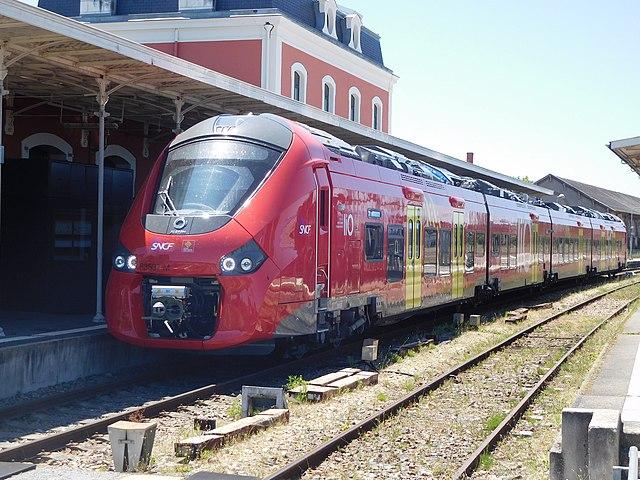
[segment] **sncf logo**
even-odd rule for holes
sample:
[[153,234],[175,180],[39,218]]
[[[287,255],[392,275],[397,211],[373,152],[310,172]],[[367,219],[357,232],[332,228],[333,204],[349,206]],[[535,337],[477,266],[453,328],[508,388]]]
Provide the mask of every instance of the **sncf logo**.
[[155,242],[151,244],[151,251],[169,251],[173,249],[175,245],[174,243],[167,243]]

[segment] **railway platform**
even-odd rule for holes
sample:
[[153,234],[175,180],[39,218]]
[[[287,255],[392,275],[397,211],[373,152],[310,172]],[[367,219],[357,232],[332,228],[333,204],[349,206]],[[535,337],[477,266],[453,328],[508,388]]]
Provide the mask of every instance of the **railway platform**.
[[611,478],[612,466],[625,464],[629,446],[640,444],[640,309],[630,317],[615,342],[603,356],[586,381],[572,407],[563,410],[561,436],[550,452],[550,479]]
[[115,374],[155,363],[166,362],[170,356],[166,352],[151,351],[127,345],[112,338],[108,333],[105,325],[92,323],[90,316],[57,316],[53,318],[47,315],[12,312],[1,312],[0,325],[4,332],[0,339],[0,406],[34,398],[55,393],[52,389],[59,388],[68,390],[80,387],[83,379]]

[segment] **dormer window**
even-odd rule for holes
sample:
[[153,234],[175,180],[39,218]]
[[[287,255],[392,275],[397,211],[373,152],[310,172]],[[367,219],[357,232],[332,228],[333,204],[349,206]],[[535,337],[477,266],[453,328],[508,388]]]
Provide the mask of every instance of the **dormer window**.
[[180,11],[189,10],[213,10],[213,0],[179,0],[179,7]]
[[111,15],[115,12],[115,8],[116,0],[81,0],[80,5],[80,15]]
[[336,19],[338,7],[335,0],[317,0],[318,10],[316,23],[318,28],[322,30],[322,32],[336,39],[337,39]]
[[359,52],[362,52],[361,43],[362,17],[358,13],[354,13],[346,16],[346,26],[350,33],[349,41],[348,45],[352,48]]

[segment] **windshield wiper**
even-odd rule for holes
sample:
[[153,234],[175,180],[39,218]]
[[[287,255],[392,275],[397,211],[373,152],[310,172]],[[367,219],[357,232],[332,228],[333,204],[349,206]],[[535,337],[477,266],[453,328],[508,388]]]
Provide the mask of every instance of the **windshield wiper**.
[[163,203],[165,210],[163,213],[164,216],[168,211],[173,216],[178,216],[178,212],[169,194],[169,190],[171,186],[172,182],[172,176],[169,176],[165,189],[158,191],[158,195]]

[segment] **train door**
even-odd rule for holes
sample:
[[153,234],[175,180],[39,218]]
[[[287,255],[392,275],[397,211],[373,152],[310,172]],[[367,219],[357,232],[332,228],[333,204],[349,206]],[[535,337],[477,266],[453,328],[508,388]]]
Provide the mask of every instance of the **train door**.
[[329,296],[329,290],[330,286],[329,277],[329,272],[330,218],[330,201],[331,197],[330,186],[327,170],[323,168],[315,170],[316,185],[317,189],[316,194],[317,201],[316,224],[316,298],[325,298]]
[[421,208],[410,204],[407,208],[407,221],[406,230],[407,232],[405,250],[406,260],[406,286],[405,303],[407,309],[421,307],[422,261],[422,234]]
[[585,271],[584,264],[584,257],[585,257],[584,253],[585,249],[584,234],[583,228],[579,227],[578,232],[578,275],[582,275]]
[[464,291],[464,212],[453,212],[453,219],[452,253],[452,298],[454,299],[463,297]]
[[538,229],[538,224],[535,220],[531,225],[531,242],[532,260],[531,264],[532,268],[532,274],[531,281],[533,284],[537,283],[541,281],[541,267],[540,258],[542,253],[540,250],[539,236]]

